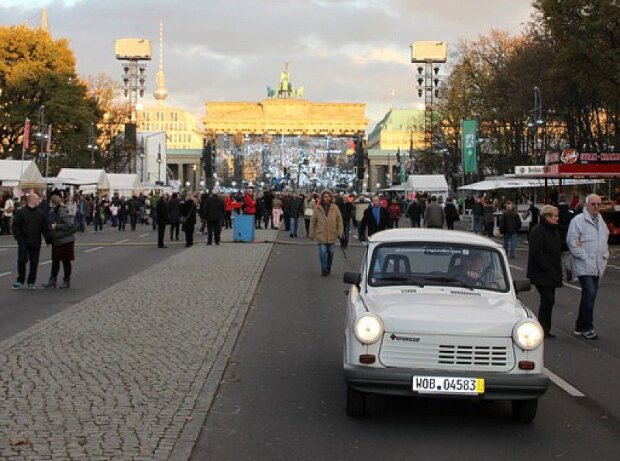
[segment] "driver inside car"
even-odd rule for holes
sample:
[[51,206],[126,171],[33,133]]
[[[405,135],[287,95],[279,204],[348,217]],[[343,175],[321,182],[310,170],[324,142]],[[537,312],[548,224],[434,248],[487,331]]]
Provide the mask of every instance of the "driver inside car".
[[484,257],[482,253],[478,251],[472,251],[467,255],[463,254],[462,263],[458,274],[458,278],[469,285],[480,285],[484,284],[484,279],[487,274],[488,269],[485,265],[484,261]]

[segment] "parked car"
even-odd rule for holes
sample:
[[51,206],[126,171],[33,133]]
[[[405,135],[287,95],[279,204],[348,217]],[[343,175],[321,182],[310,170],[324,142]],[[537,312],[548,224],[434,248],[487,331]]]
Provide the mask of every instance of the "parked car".
[[536,415],[538,399],[548,388],[548,378],[543,372],[543,331],[533,313],[517,297],[518,292],[530,290],[529,280],[512,280],[505,253],[501,247],[490,239],[464,232],[430,229],[395,229],[377,233],[370,238],[360,272],[344,273],[344,282],[352,285],[348,293],[345,322],[344,371],[347,388],[347,414],[357,418],[364,415],[368,394],[385,394],[418,397],[455,397],[479,400],[506,400],[512,402],[512,415],[516,421],[531,422]]

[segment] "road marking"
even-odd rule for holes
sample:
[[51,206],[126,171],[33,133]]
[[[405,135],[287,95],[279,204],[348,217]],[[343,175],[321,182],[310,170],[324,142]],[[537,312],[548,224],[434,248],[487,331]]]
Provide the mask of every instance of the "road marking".
[[580,291],[582,291],[580,287],[567,283],[566,283],[563,285],[574,289]]
[[524,269],[518,266],[513,265],[509,265],[509,267],[510,267],[517,270],[522,271],[524,271]]
[[91,248],[87,250],[85,250],[85,253],[88,253],[96,251],[105,248],[100,246],[101,247],[97,247]]
[[0,273],[0,277],[3,277],[11,274],[11,272],[3,272],[5,273]]
[[150,234],[151,233],[147,233],[139,235],[139,238],[143,238],[149,236]]
[[585,394],[584,394],[573,386],[546,368],[544,368],[543,373],[547,375],[551,381],[559,387],[570,395],[574,397],[585,397]]
[[52,263],[52,260],[49,260],[42,262],[38,265],[41,266],[47,265]]
[[608,268],[609,267],[616,269],[620,269],[620,266],[615,265],[611,264],[608,264]]
[[130,240],[131,239],[126,238],[128,239],[119,240],[121,241],[115,242],[119,244],[124,243]]

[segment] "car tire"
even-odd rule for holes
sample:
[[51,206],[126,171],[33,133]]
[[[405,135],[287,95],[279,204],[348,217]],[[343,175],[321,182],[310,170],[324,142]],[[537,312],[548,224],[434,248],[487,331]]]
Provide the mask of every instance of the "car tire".
[[515,421],[522,423],[531,423],[534,419],[537,413],[538,399],[532,399],[528,400],[518,400],[512,401],[512,416]]
[[366,393],[356,390],[350,387],[347,387],[347,406],[346,408],[348,416],[358,418],[364,416],[366,411]]

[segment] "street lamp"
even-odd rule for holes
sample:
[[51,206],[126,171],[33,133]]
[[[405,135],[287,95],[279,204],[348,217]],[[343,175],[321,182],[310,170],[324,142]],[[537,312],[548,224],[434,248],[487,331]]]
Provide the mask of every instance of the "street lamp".
[[186,189],[186,191],[189,191],[190,183],[191,185],[190,181],[186,181],[185,183]]
[[201,191],[204,192],[205,181],[203,180],[202,179],[199,183],[201,188]]
[[161,185],[161,166],[162,162],[161,153],[161,143],[158,144],[158,149],[156,162],[158,163],[158,185]]
[[543,113],[541,93],[539,88],[535,85],[534,90],[534,108],[529,111],[530,117],[529,115],[527,126],[533,135],[533,149],[535,151],[539,144],[539,128],[543,127],[543,140],[539,150],[541,158],[544,154],[545,135],[544,131],[545,121],[543,118]]
[[89,139],[87,147],[90,151],[91,159],[91,168],[94,168],[95,163],[94,158],[94,151],[98,150],[98,147],[96,143],[95,132],[94,124],[92,121],[89,128]]

